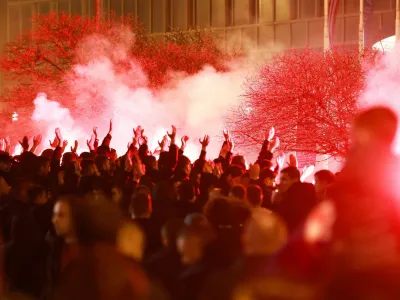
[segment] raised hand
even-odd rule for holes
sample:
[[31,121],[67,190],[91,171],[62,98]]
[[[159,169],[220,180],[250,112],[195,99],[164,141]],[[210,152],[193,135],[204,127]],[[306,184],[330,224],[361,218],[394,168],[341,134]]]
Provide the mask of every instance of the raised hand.
[[113,129],[113,121],[114,120],[110,119],[109,124],[109,132],[108,132],[111,136]]
[[98,134],[97,130],[99,129],[97,127],[93,127],[93,133],[96,139],[97,139]]
[[0,151],[5,151],[6,147],[6,144],[4,139],[2,137],[0,140]]
[[68,144],[68,142],[69,141],[65,140],[64,139],[62,149],[65,150]]
[[160,151],[163,152],[165,151],[165,148],[167,144],[167,139],[168,139],[167,135],[165,135],[160,143],[160,140],[158,143],[160,147]]
[[171,144],[174,144],[175,143],[176,133],[177,131],[175,126],[173,124],[172,127],[172,131],[171,133],[167,132],[168,137],[171,139]]
[[19,143],[21,146],[24,152],[25,151],[29,151],[29,140],[27,136],[24,136],[22,142],[20,140]]
[[276,149],[277,148],[278,148],[280,144],[280,140],[279,137],[275,137],[270,143],[269,148],[270,152],[274,152]]
[[6,146],[5,151],[5,152],[10,153],[11,146],[11,142],[10,137],[7,136],[4,140],[5,142],[5,148]]
[[185,135],[185,137],[184,135],[181,139],[181,150],[183,151],[186,147],[187,142],[189,139],[189,137]]
[[223,134],[225,141],[228,141],[230,137],[230,133],[229,130],[225,129],[223,130]]
[[265,138],[266,139],[269,141],[270,141],[274,138],[275,134],[275,130],[274,127],[271,127],[269,131],[267,133],[266,131]]
[[210,137],[207,135],[206,135],[202,138],[204,139],[199,139],[200,144],[202,145],[202,149],[205,150],[209,144],[210,140]]
[[56,128],[55,131],[56,136],[58,139],[60,143],[61,143],[61,142],[63,139],[60,128]]
[[50,145],[52,149],[53,147],[53,149],[57,147],[59,143],[58,140],[58,139],[56,136],[53,141],[53,143],[50,139],[49,142]]
[[92,134],[90,140],[87,140],[87,145],[90,151],[94,151],[95,150],[94,147],[94,143],[96,138],[95,134]]
[[311,176],[314,171],[315,167],[314,165],[309,165],[311,166],[305,166],[302,171],[301,180],[302,182],[310,176]]
[[280,170],[283,168],[285,160],[285,154],[283,154],[279,155],[276,159],[276,162]]
[[298,165],[298,162],[296,156],[293,154],[291,154],[289,158],[289,163],[288,163],[290,167],[296,167],[297,169]]
[[134,130],[134,136],[138,138],[142,136],[142,134],[144,131],[140,125],[135,129]]
[[38,136],[34,136],[33,139],[33,145],[37,147],[38,146],[41,144],[42,140],[42,135],[36,135]]
[[74,146],[71,146],[71,151],[72,153],[76,153],[78,148],[78,141],[76,140],[75,139]]

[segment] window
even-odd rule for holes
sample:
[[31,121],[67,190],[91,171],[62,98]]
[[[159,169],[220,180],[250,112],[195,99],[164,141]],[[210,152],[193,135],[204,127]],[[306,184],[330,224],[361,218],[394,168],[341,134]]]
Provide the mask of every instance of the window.
[[374,9],[378,11],[381,10],[389,10],[391,6],[390,0],[381,0],[379,1],[373,1],[375,2],[374,5],[375,5]]
[[96,0],[91,0],[87,1],[89,2],[89,16],[91,17],[95,17],[96,11],[95,4],[96,6],[95,1]]
[[39,14],[45,14],[49,13],[51,9],[50,8],[50,2],[40,2],[38,3],[38,7],[39,11],[38,9]]
[[73,15],[82,14],[82,4],[81,0],[70,0],[71,2],[71,14]]
[[324,17],[324,0],[315,0],[316,2],[316,16],[319,17]]
[[21,26],[21,13],[20,6],[18,5],[9,6],[9,7],[8,11],[9,15],[8,21],[9,19],[8,30],[9,30],[8,35],[9,40],[11,40],[16,36],[20,35],[21,31],[20,24]]
[[58,8],[59,12],[62,12],[69,13],[69,1],[67,0],[59,0],[58,3]]
[[136,16],[136,0],[124,0],[124,14],[135,14]]
[[315,17],[316,13],[315,8],[315,0],[300,0],[300,18],[304,19],[311,18]]
[[233,17],[234,10],[233,1],[235,0],[226,0],[225,13],[225,26],[230,26],[234,25],[233,20],[234,22],[234,15]]
[[151,32],[151,28],[150,9],[150,4],[151,4],[149,0],[137,0],[137,16],[139,20],[140,21],[144,24],[143,25],[147,32]]
[[32,12],[33,6],[31,3],[26,3],[28,4],[22,4],[21,8],[22,14],[22,31],[24,32],[32,29],[32,16],[33,10]]
[[211,0],[196,0],[196,26],[210,26],[211,22],[210,8],[211,6]]
[[274,1],[272,0],[259,0],[259,21],[260,23],[264,23],[273,22],[274,20]]
[[164,32],[166,31],[166,27],[167,5],[166,0],[153,0],[152,3],[152,32]]
[[358,13],[360,8],[360,4],[359,1],[345,0],[344,1],[344,10],[345,14],[354,13]]
[[249,24],[250,22],[250,8],[249,1],[238,0],[234,0],[233,2],[234,6],[234,25],[242,25]]
[[110,12],[114,12],[117,16],[122,16],[122,0],[109,0],[109,8]]
[[226,11],[225,4],[225,0],[211,0],[211,25],[214,27],[220,27],[225,26],[225,9]]
[[175,28],[179,28],[186,29],[188,26],[188,1],[186,0],[172,0],[172,26]]
[[275,17],[276,21],[287,21],[298,18],[297,13],[297,0],[277,0],[279,1],[275,1]]

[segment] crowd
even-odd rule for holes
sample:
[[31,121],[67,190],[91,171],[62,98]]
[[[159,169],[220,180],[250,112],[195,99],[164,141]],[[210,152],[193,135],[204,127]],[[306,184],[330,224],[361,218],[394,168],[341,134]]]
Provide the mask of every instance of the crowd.
[[119,157],[110,146],[112,141],[112,121],[107,135],[100,144],[95,127],[86,152],[77,154],[77,141],[69,150],[60,130],[56,128],[54,141],[39,155],[34,154],[42,142],[41,136],[34,137],[32,147],[27,136],[20,143],[24,151],[15,157],[10,156],[10,140],[6,138],[0,144],[0,224],[1,232],[0,299],[88,300],[169,299],[185,300],[286,299],[400,299],[400,219],[398,215],[400,200],[397,183],[400,169],[391,149],[397,130],[397,118],[388,108],[376,107],[361,113],[355,120],[352,128],[353,146],[340,173],[334,174],[327,170],[320,170],[313,175],[315,184],[304,182],[295,157],[273,156],[280,145],[273,129],[267,131],[257,160],[247,168],[244,156],[233,155],[234,145],[229,132],[224,131],[224,139],[218,159],[208,160],[206,151],[211,139],[207,135],[199,141],[202,148],[197,161],[191,162],[184,154],[188,137],[184,136],[179,143],[175,126],[161,141],[157,157],[150,152],[142,128],[134,129],[132,139],[125,154]]

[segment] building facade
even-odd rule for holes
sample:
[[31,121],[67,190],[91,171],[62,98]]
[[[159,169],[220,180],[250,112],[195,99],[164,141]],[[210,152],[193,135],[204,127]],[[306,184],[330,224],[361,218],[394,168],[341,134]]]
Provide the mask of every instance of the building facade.
[[[137,15],[149,33],[157,35],[167,32],[174,27],[185,29],[198,26],[211,27],[216,35],[227,40],[238,37],[259,47],[274,44],[284,48],[319,47],[323,47],[323,10],[324,0],[100,0],[103,12],[114,11],[117,15],[130,14]],[[80,14],[93,16],[95,12],[95,0],[0,0],[0,52],[6,42],[32,27],[30,20],[33,14],[43,14],[53,11],[63,11],[73,14]],[[341,0],[337,15],[335,44],[356,44],[358,39],[359,9],[359,0]],[[370,31],[369,36],[376,41],[395,34],[395,0],[374,0],[375,5],[373,16],[370,23]],[[5,84],[4,78],[0,75],[0,93]]]

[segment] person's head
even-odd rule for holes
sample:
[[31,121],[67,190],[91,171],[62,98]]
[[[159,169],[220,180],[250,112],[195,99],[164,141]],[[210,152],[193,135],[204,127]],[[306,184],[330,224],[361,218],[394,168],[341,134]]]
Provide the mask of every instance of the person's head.
[[264,168],[260,173],[260,180],[268,187],[273,187],[275,186],[276,174],[276,173],[269,168]]
[[100,243],[112,245],[116,245],[117,237],[122,219],[120,208],[113,203],[104,193],[94,192],[90,193],[87,193],[78,204],[77,208],[77,212],[74,219],[75,230],[77,239],[80,244],[90,246]]
[[258,208],[254,210],[245,227],[242,236],[243,248],[245,255],[251,256],[256,255],[271,255],[278,251],[287,241],[288,233],[284,221],[280,219],[281,218],[270,211],[263,208]]
[[62,237],[67,240],[70,240],[75,237],[75,231],[74,220],[76,212],[77,206],[77,199],[74,195],[69,195],[58,198],[54,206],[53,213],[52,222],[54,226],[55,231],[58,236]]
[[89,152],[82,152],[79,157],[81,160],[86,161],[84,160],[94,161],[94,159],[95,159],[93,154]]
[[157,160],[155,156],[146,156],[144,161],[149,170],[154,169],[158,169],[158,165]]
[[251,185],[247,187],[247,200],[250,205],[255,208],[260,207],[262,207],[261,206],[263,202],[263,193],[261,188],[257,185]]
[[192,167],[190,159],[183,155],[179,157],[177,166],[177,170],[181,170],[182,171],[188,176],[190,175]]
[[245,172],[241,177],[241,179],[240,184],[244,186],[245,187],[247,187],[249,185],[250,181],[250,176],[249,172]]
[[0,171],[7,172],[9,171],[11,167],[11,163],[12,161],[10,155],[8,153],[1,151],[0,152]]
[[178,201],[189,202],[194,202],[196,198],[196,194],[195,187],[190,180],[183,180],[179,185],[177,189],[178,193],[177,194]]
[[245,170],[246,168],[246,161],[244,157],[245,156],[239,155],[237,155],[233,157],[232,160],[231,164],[234,165],[238,166]]
[[33,186],[35,187],[32,187],[28,190],[29,202],[37,205],[43,205],[47,203],[48,201],[48,196],[47,189],[41,186]]
[[208,225],[194,226],[185,226],[179,234],[177,240],[177,248],[181,256],[181,262],[185,265],[191,265],[198,262],[202,260],[204,256],[206,247],[215,239],[215,235],[214,231],[212,227]]
[[36,174],[39,176],[46,176],[49,174],[50,170],[50,160],[45,157],[44,157],[41,156],[36,158]]
[[28,191],[32,188],[33,184],[31,180],[24,178],[20,178],[16,183],[12,185],[11,190],[11,195],[20,201],[28,203],[30,199],[29,200],[29,195]]
[[391,109],[384,107],[373,107],[363,112],[356,117],[354,121],[352,130],[353,140],[353,147],[357,148],[368,149],[375,147],[383,149],[390,149],[393,143],[397,130],[397,126],[398,122],[396,114]]
[[109,159],[105,156],[97,156],[95,160],[96,166],[100,173],[105,174],[109,172],[110,170],[110,163]]
[[62,157],[62,166],[67,166],[76,162],[77,158],[76,154],[75,154],[71,152],[66,152]]
[[315,190],[317,194],[322,194],[326,192],[327,187],[335,182],[336,178],[335,174],[334,174],[328,170],[321,170],[317,172],[316,172],[314,176],[315,182]]
[[243,175],[244,171],[241,167],[233,165],[231,165],[226,171],[225,173],[227,182],[230,186],[236,185],[241,183],[241,176]]
[[163,226],[161,230],[162,244],[163,242],[164,247],[174,249],[176,246],[177,238],[184,225],[184,223],[182,219],[178,218],[172,218],[174,219],[169,219]]
[[145,246],[145,236],[141,229],[136,224],[129,222],[123,222],[119,229],[117,233],[117,237],[116,242],[118,251],[122,254],[127,257],[132,258],[136,261],[140,262],[142,260]]
[[120,204],[122,200],[124,195],[123,194],[123,190],[121,185],[119,184],[113,184],[111,188],[111,198],[112,202],[117,203],[115,204]]
[[54,151],[53,149],[45,149],[41,154],[41,155],[39,156],[44,157],[48,159],[51,160],[53,155]]
[[130,208],[132,217],[136,219],[143,218],[150,218],[152,214],[152,202],[151,195],[149,194],[144,193],[140,193],[135,195],[132,199]]
[[298,182],[300,182],[300,171],[295,167],[288,167],[284,169],[280,172],[279,192],[285,192],[294,184]]
[[96,165],[94,161],[86,160],[85,160],[81,162],[82,174],[84,176],[94,176],[99,174],[97,173],[99,173]]
[[235,185],[231,187],[229,194],[230,197],[232,197],[236,198],[240,200],[245,200],[246,198],[246,188],[242,185]]

